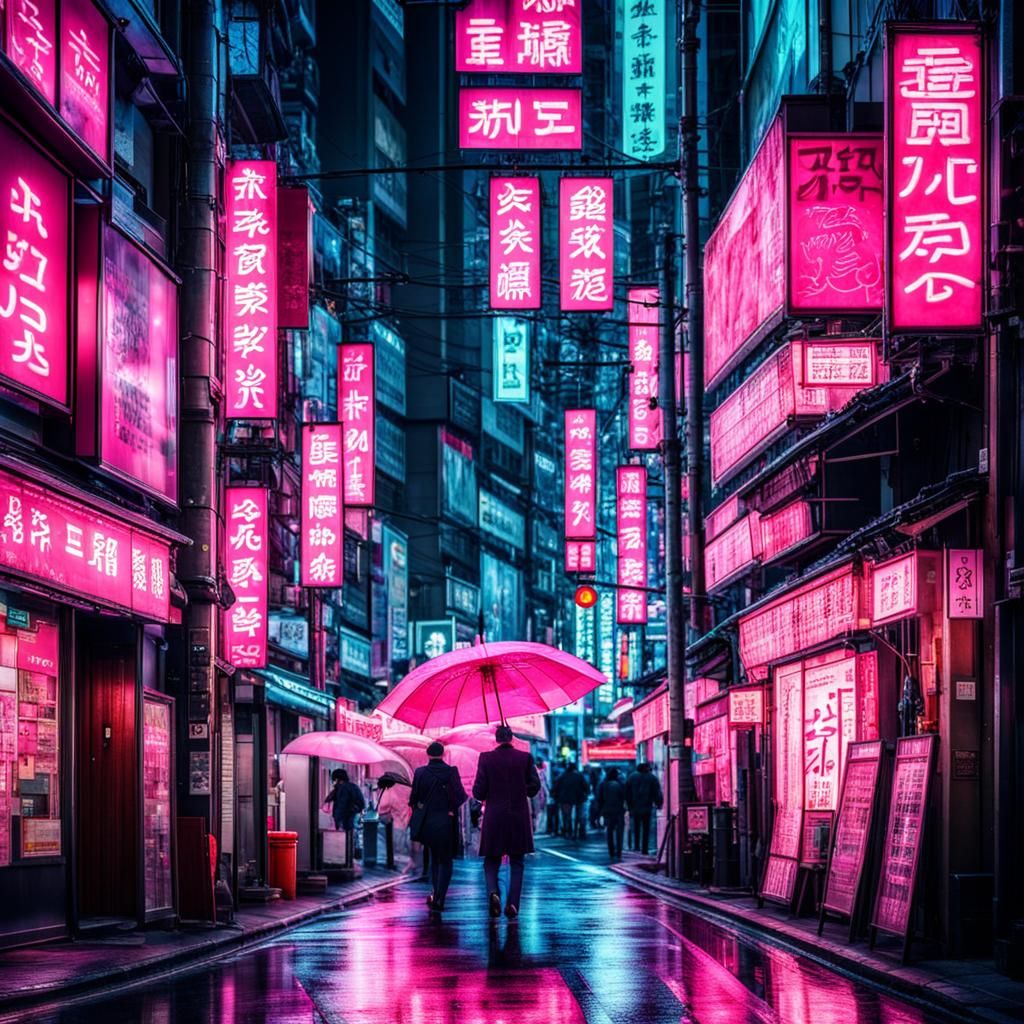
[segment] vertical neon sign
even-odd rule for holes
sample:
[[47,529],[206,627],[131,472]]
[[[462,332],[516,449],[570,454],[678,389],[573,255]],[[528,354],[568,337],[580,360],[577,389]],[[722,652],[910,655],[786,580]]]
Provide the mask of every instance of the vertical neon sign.
[[373,345],[368,343],[345,343],[339,347],[338,398],[340,419],[344,428],[344,461],[343,484],[344,503],[347,507],[366,508],[373,507],[375,496],[375,377]]
[[29,80],[36,89],[54,106],[56,99],[57,62],[56,0],[7,0],[7,27],[6,52],[14,64]]
[[651,160],[665,149],[666,34],[665,0],[646,0],[642,3],[626,2],[623,6],[622,37],[623,43],[622,95],[623,99],[623,150],[628,156],[640,160]]
[[489,275],[491,308],[501,310],[539,309],[541,304],[541,260],[540,187],[538,178],[492,178],[490,182]]
[[268,493],[265,488],[243,487],[229,487],[226,491],[226,510],[225,517],[227,578],[235,596],[235,602],[224,614],[224,647],[229,663],[237,667],[256,668],[265,666],[267,655],[268,567],[268,528],[267,515]]
[[947,553],[947,590],[946,613],[949,618],[966,618],[979,619],[984,617],[983,551],[978,549],[950,549]]
[[636,450],[655,450],[661,440],[661,412],[657,407],[659,375],[658,351],[660,323],[659,292],[657,288],[635,288],[628,291],[628,337],[629,355],[632,371],[629,378],[629,448]]
[[561,178],[560,183],[560,308],[565,311],[599,311],[612,309],[614,302],[613,288],[614,246],[613,209],[613,183],[611,178]]
[[887,167],[888,227],[888,327],[893,332],[979,330],[983,327],[982,277],[984,252],[983,225],[984,164],[983,59],[979,27],[962,24],[889,25],[887,59],[886,120],[890,151]]
[[647,598],[646,589],[648,580],[647,565],[647,470],[640,466],[619,466],[616,472],[617,552],[617,581],[618,585],[616,608],[618,625],[647,623]]
[[227,216],[226,346],[226,416],[230,419],[272,419],[277,417],[278,386],[277,343],[277,209],[276,165],[273,161],[238,160],[228,163],[226,209]]
[[[564,530],[566,541],[566,567],[568,571],[584,571],[582,546],[574,548],[571,542],[583,541],[593,543],[596,536],[596,411],[590,410],[567,410],[564,417],[565,431],[565,463]],[[589,547],[586,553],[593,554]]]
[[91,0],[62,0],[60,9],[61,35],[60,114],[69,127],[106,163],[110,161],[109,91],[110,25]]
[[341,587],[343,583],[343,550],[344,528],[342,485],[342,425],[337,423],[303,424],[302,441],[301,582],[306,587]]
[[513,317],[496,317],[493,321],[493,397],[496,402],[530,402],[530,367],[529,322]]

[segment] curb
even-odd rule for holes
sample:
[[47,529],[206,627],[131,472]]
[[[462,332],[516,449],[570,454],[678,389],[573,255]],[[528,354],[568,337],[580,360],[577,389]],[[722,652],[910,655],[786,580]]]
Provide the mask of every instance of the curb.
[[[1020,1024],[1019,1018],[1009,1016],[992,1007],[970,1005],[970,997],[984,994],[977,990],[958,987],[954,980],[934,974],[930,982],[913,981],[871,964],[847,952],[845,948],[823,938],[814,940],[786,929],[777,929],[748,916],[743,912],[696,893],[687,892],[647,877],[639,877],[625,865],[613,864],[609,868],[631,885],[658,898],[691,909],[699,909],[701,915],[734,932],[740,932],[776,947],[794,952],[828,969],[839,972],[895,995],[929,1012],[961,1021],[972,1021],[987,1024]],[[962,998],[934,989],[932,984],[959,989]]]
[[263,922],[245,931],[223,929],[211,930],[210,937],[197,941],[188,948],[165,954],[158,954],[136,963],[88,973],[69,983],[30,989],[22,989],[0,996],[0,1022],[29,1010],[58,1002],[62,1005],[94,996],[101,989],[108,993],[175,974],[186,968],[213,962],[223,956],[260,943],[270,937],[322,916],[365,901],[406,881],[408,876],[402,875],[362,885],[357,890],[344,893],[329,901],[313,907],[309,907],[277,920]]

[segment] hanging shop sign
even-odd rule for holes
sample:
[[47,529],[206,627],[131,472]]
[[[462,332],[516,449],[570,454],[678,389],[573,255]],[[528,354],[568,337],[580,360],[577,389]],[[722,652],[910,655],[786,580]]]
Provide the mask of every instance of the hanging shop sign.
[[591,410],[567,410],[564,415],[565,433],[565,471],[564,532],[567,540],[586,540],[593,541],[596,536],[596,498],[597,486],[596,463],[596,411]]
[[412,654],[417,660],[430,659],[452,651],[455,647],[455,624],[454,619],[442,619],[444,620],[421,621],[412,623],[413,637],[413,645]]
[[872,588],[871,621],[873,626],[879,625],[916,614],[918,609],[918,561],[917,552],[912,552],[886,562],[873,565],[871,570]]
[[459,93],[459,147],[468,149],[578,150],[582,148],[581,91],[577,89],[558,89],[487,87],[462,88]]
[[383,565],[387,606],[387,630],[390,662],[403,662],[409,658],[408,633],[408,576],[408,540],[405,534],[390,526],[385,526],[382,531]]
[[664,151],[666,144],[666,120],[665,97],[669,94],[666,82],[666,37],[670,35],[667,29],[665,0],[632,1],[621,5],[621,35],[623,43],[622,88],[623,131],[622,151],[629,157],[643,161],[652,160]]
[[560,307],[563,311],[599,311],[612,309],[614,302],[613,286],[614,258],[613,181],[609,178],[561,178],[559,187]]
[[369,678],[371,673],[371,660],[372,648],[369,640],[342,627],[340,634],[340,666],[343,671],[361,678]]
[[491,308],[499,310],[519,310],[538,309],[541,305],[541,200],[539,179],[534,177],[496,178],[490,179],[489,206],[489,295]]
[[854,342],[803,341],[801,345],[803,358],[801,383],[806,387],[839,386],[869,387],[877,383],[879,364],[876,341]]
[[739,495],[735,494],[720,504],[707,515],[704,520],[705,540],[709,541],[715,538],[738,519],[741,513],[741,508]]
[[228,163],[226,193],[226,312],[225,316],[226,348],[225,364],[226,416],[230,419],[276,419],[278,409],[277,307],[278,293],[277,270],[277,205],[276,164],[272,161],[235,160]]
[[983,330],[982,278],[984,263],[985,113],[983,103],[985,80],[980,27],[971,23],[943,23],[889,24],[886,57],[886,134],[889,142],[887,187],[888,241],[885,262],[890,277],[886,288],[888,329],[896,334]]
[[268,638],[269,642],[298,657],[304,659],[309,658],[309,622],[307,616],[279,611],[270,611],[268,621]]
[[753,565],[761,551],[760,517],[756,511],[751,511],[712,539],[706,544],[704,557],[705,563],[706,585],[709,591],[724,586]]
[[480,591],[479,587],[454,577],[446,576],[446,607],[448,611],[461,615],[473,622],[477,621],[480,610]]
[[635,288],[628,291],[628,348],[630,365],[628,421],[629,447],[635,450],[656,450],[661,440],[661,412],[657,405],[659,394],[659,369],[658,352],[660,329],[660,295],[657,288]]
[[375,442],[375,416],[376,410],[374,368],[374,345],[367,343],[344,343],[338,349],[338,391],[339,417],[343,426],[344,453],[343,494],[346,507],[359,508],[373,507],[375,498],[374,446]]
[[769,563],[785,555],[816,535],[811,506],[807,501],[799,500],[784,506],[776,512],[760,517],[760,556],[762,563]]
[[710,389],[737,363],[763,326],[780,314],[785,301],[784,191],[785,187],[783,129],[781,119],[775,119],[705,246],[705,344],[704,381]]
[[592,573],[596,571],[596,541],[576,541],[566,540],[565,545],[565,568],[567,573]]
[[530,402],[530,327],[529,322],[512,317],[496,317],[493,321],[493,397],[495,402]]
[[733,687],[728,690],[728,724],[731,729],[748,729],[754,726],[760,726],[764,724],[765,716],[765,692],[763,686],[748,686],[744,687]]
[[383,724],[380,720],[360,713],[348,707],[343,698],[337,698],[335,705],[335,722],[334,727],[337,731],[366,738],[378,743],[382,741],[384,734]]
[[949,618],[982,619],[984,612],[983,551],[979,549],[948,549],[947,554],[946,583],[946,610]]
[[102,223],[99,208],[84,208],[77,222],[77,292],[78,298],[77,337],[76,451],[79,455],[97,458],[103,469],[173,504],[177,499],[178,298],[176,282],[141,249],[115,229]]
[[574,0],[472,0],[456,14],[455,29],[456,70],[460,72],[490,73],[580,74],[582,70],[581,4]]
[[5,52],[30,83],[52,106],[56,106],[58,48],[54,45],[57,39],[57,0],[8,0],[6,13],[0,8],[0,16],[6,16]]
[[312,253],[312,210],[308,187],[281,187],[276,190],[279,227],[277,246],[277,307],[279,328],[305,330],[309,329],[310,289],[313,268]]
[[668,733],[670,724],[670,703],[667,688],[652,695],[634,707],[632,714],[634,730],[634,740],[638,743]]
[[788,314],[796,316],[804,313],[865,312],[881,310],[883,299],[883,144],[881,135],[832,134],[807,136],[791,134],[787,139],[788,172],[787,239]]
[[71,183],[69,178],[5,123],[0,123],[0,151],[4,152],[0,174],[0,236],[4,241],[6,257],[0,264],[0,378],[18,390],[67,410],[69,404],[69,297]]
[[300,579],[303,586],[337,588],[343,585],[344,565],[342,550],[344,539],[344,514],[342,488],[342,425],[337,423],[302,424],[301,551]]
[[728,703],[727,696],[723,695],[698,706],[696,710],[693,744],[694,775],[699,778],[706,777],[703,783],[698,783],[698,793],[717,804],[722,802],[731,803],[733,798],[732,769],[733,742],[728,723]]
[[640,466],[619,466],[616,471],[617,572],[616,619],[619,625],[647,623],[647,596],[646,589],[648,582],[647,551],[647,470]]
[[268,563],[268,493],[266,489],[254,487],[227,487],[226,492],[225,529],[226,541],[226,575],[235,597],[235,603],[224,612],[224,646],[229,664],[243,668],[263,668],[267,663]]

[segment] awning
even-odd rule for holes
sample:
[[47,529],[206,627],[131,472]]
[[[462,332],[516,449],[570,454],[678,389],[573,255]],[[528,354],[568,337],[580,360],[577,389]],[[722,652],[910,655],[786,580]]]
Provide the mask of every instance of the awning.
[[335,707],[335,698],[324,692],[310,686],[306,677],[285,670],[275,666],[249,670],[264,681],[265,695],[268,702],[306,716],[326,718],[333,723]]

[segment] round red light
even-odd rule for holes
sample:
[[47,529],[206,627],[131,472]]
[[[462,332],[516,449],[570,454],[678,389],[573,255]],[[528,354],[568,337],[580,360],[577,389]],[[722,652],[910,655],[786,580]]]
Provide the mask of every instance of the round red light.
[[575,594],[575,602],[579,607],[586,608],[590,608],[597,604],[598,596],[597,592],[593,587],[584,585],[577,588]]

